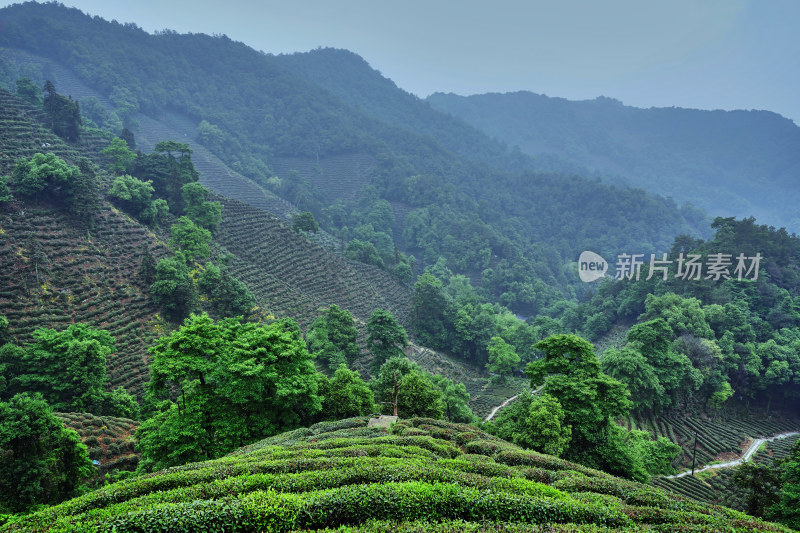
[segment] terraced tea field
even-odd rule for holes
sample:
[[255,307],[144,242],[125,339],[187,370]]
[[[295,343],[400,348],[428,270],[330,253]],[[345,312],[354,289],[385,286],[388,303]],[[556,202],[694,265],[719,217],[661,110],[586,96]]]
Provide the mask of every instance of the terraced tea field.
[[312,185],[324,193],[326,200],[330,202],[340,199],[345,201],[354,199],[359,191],[366,185],[370,183],[370,174],[376,163],[375,158],[367,154],[354,153],[336,155],[314,160],[309,158],[289,157],[278,157],[270,162],[271,169],[279,177],[285,179],[291,171],[296,171]]
[[762,413],[749,414],[741,409],[735,416],[711,418],[694,414],[673,414],[645,419],[627,418],[623,423],[624,427],[646,430],[657,436],[662,436],[681,446],[682,452],[674,464],[679,471],[691,466],[695,435],[697,433],[697,450],[696,461],[697,465],[709,464],[726,454],[739,457],[748,440],[760,436],[770,436],[785,432],[800,430],[800,421],[797,417],[779,415],[769,416]]
[[107,140],[92,133],[83,132],[80,141],[75,145],[68,145],[41,123],[45,119],[43,111],[27,104],[8,91],[0,88],[0,175],[9,174],[18,158],[28,158],[38,152],[51,152],[73,164],[82,156],[89,156],[95,161],[104,161],[101,151],[107,144]]
[[231,265],[232,273],[248,285],[263,306],[274,314],[291,317],[305,327],[309,325],[321,308],[336,304],[350,311],[358,321],[366,323],[375,307],[389,310],[407,327],[411,294],[409,288],[383,270],[330,253],[323,247],[296,233],[276,216],[232,199],[218,198],[223,204],[223,219],[216,236],[217,243],[236,256]]
[[54,413],[68,427],[74,429],[80,436],[82,441],[87,447],[90,459],[97,462],[97,473],[93,480],[93,484],[103,485],[106,473],[123,470],[130,471],[135,470],[140,457],[134,451],[135,444],[133,438],[133,434],[138,427],[138,423],[130,419],[105,416],[101,417],[86,413]]
[[185,465],[142,477],[126,480],[8,523],[0,531],[253,531],[386,532],[466,532],[687,531],[789,531],[723,507],[710,506],[654,487],[631,482],[557,458],[523,450],[471,426],[421,418],[401,420],[388,429],[368,426],[368,418],[325,422],[272,437],[216,460]]
[[12,334],[19,343],[30,342],[33,331],[40,327],[59,329],[76,322],[83,322],[109,331],[116,339],[116,352],[110,355],[107,362],[107,372],[111,388],[122,386],[134,393],[140,393],[148,378],[146,350],[157,334],[158,310],[135,280],[142,250],[147,246],[156,259],[169,253],[149,231],[108,205],[96,217],[96,231],[89,232],[76,226],[67,215],[43,206],[35,207],[15,203],[0,214],[0,312],[10,320]]
[[[721,469],[717,470],[710,470],[694,476],[686,476],[679,478],[670,478],[660,477],[653,480],[652,485],[707,503],[738,507],[742,505],[744,493],[733,484],[732,476],[735,469]],[[759,451],[750,460],[760,464],[771,464],[775,461],[788,456],[792,447],[800,440],[800,436],[796,435],[787,438],[765,443]]]

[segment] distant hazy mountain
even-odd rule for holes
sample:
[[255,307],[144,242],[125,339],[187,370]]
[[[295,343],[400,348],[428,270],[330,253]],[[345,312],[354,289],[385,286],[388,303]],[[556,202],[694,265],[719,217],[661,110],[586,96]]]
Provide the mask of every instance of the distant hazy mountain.
[[633,108],[613,99],[602,97],[589,101],[573,101],[525,92],[486,94],[466,97],[437,93],[427,99],[433,108],[461,118],[494,138],[533,156],[552,154],[599,172],[618,182],[626,183],[691,203],[715,215],[754,216],[760,221],[800,232],[800,129],[790,120],[767,111],[706,111],[676,108]]

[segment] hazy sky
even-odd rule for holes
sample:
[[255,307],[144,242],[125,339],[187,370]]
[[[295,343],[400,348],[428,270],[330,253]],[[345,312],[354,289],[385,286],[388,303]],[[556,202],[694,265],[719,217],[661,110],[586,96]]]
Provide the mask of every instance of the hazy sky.
[[257,1],[139,0],[135,1],[61,0],[90,14],[137,24],[148,31],[168,28],[181,32],[223,33],[267,53],[285,53],[329,46],[353,50],[405,90],[423,97],[437,91],[467,94],[524,90],[572,99],[610,96],[634,106],[671,106],[732,109],[769,109],[800,122],[800,0],[495,0],[491,2],[471,0],[261,0]]

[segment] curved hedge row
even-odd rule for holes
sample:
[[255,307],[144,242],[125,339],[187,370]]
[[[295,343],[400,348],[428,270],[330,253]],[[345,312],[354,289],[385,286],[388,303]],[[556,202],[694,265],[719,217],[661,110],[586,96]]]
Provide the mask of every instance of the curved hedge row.
[[788,531],[728,509],[711,506],[551,457],[520,449],[470,426],[426,419],[399,421],[388,435],[384,430],[366,427],[367,419],[359,418],[322,424],[267,439],[217,460],[186,465],[111,485],[7,524],[0,531],[105,531],[109,532],[192,531],[407,531],[432,532],[483,531],[487,532],[656,530],[662,531]]

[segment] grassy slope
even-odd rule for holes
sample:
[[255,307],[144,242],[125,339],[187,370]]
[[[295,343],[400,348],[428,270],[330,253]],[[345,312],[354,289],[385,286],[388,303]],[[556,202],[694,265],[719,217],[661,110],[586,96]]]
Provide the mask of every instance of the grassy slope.
[[366,427],[366,418],[324,423],[272,437],[215,461],[191,464],[112,485],[6,525],[2,531],[176,531],[199,530],[230,531],[290,531],[329,530],[347,525],[338,531],[596,531],[595,525],[615,530],[698,531],[788,531],[780,526],[769,524],[728,509],[706,505],[658,489],[620,479],[549,456],[527,452],[469,426],[449,424],[428,419],[410,419],[396,424],[388,436],[382,429]]

